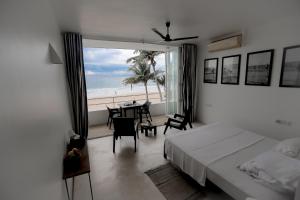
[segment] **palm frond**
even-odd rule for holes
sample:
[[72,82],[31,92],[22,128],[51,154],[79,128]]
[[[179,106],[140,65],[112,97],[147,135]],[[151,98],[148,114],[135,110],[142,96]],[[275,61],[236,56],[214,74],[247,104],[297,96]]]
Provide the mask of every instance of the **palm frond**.
[[133,65],[128,68],[129,71],[133,72],[133,76],[130,77],[123,80],[123,82],[125,85],[129,84],[146,83],[150,80],[154,80],[156,75],[156,73],[152,73],[150,67],[145,61],[137,60]]
[[164,73],[163,75],[162,75],[156,78],[158,79],[156,80],[160,85],[165,86],[166,77]]
[[127,85],[131,84],[135,84],[140,83],[139,79],[135,77],[131,77],[127,78],[123,80],[123,84]]

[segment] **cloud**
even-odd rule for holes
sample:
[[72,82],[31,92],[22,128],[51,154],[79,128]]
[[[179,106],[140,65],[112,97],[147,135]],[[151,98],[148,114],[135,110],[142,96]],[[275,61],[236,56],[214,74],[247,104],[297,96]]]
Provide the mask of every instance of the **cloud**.
[[112,74],[117,75],[131,75],[132,73],[130,71],[126,70],[127,71],[123,70],[120,70],[116,71],[112,71]]
[[132,75],[132,72],[128,71],[128,69],[126,66],[125,68],[117,66],[118,67],[112,66],[112,68],[111,69],[107,67],[105,67],[91,68],[89,64],[88,66],[87,64],[85,74],[87,76],[98,76],[115,77],[128,77]]
[[113,65],[122,65],[127,64],[126,61],[129,58],[135,56],[133,52],[135,51],[133,50],[119,49],[115,49],[95,48],[84,48],[84,61],[86,64],[101,65],[106,65],[104,66]]
[[88,70],[86,72],[85,70],[85,75],[95,75],[96,73],[92,71]]
[[[86,75],[92,75],[115,76],[128,76],[133,73],[128,71],[129,64],[126,63],[127,59],[131,57],[138,55],[133,53],[136,50],[118,49],[93,48],[84,48],[84,62],[86,71]],[[163,71],[165,71],[165,54],[160,54],[162,55],[157,56],[156,60],[157,64],[156,65],[156,69]]]
[[163,70],[161,71],[166,71],[165,55],[166,54],[161,54],[157,56],[156,59],[157,64],[156,65],[156,69]]

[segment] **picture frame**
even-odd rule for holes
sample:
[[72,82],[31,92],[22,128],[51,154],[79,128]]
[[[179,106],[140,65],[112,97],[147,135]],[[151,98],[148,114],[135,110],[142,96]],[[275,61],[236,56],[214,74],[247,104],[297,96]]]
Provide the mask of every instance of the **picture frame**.
[[270,50],[265,50],[261,51],[251,52],[247,54],[246,73],[245,81],[245,85],[264,86],[270,86],[271,84],[271,79],[273,63],[274,51],[274,49],[268,49]]
[[239,83],[240,72],[241,58],[241,54],[237,54],[239,55],[234,55],[223,57],[222,58],[222,70],[221,83],[224,84],[238,85]]
[[204,60],[204,83],[212,83],[216,84],[217,83],[218,75],[218,58],[209,58]]
[[279,86],[282,87],[289,87],[300,88],[300,45],[295,45],[297,46],[293,46],[285,47],[283,51],[283,55],[282,62],[280,80]]

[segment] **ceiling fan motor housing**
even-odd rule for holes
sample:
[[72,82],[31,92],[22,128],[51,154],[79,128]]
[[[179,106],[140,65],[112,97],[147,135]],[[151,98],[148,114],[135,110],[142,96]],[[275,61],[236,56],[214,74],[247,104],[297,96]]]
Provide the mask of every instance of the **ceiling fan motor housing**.
[[165,41],[172,41],[170,35],[168,33],[165,37]]

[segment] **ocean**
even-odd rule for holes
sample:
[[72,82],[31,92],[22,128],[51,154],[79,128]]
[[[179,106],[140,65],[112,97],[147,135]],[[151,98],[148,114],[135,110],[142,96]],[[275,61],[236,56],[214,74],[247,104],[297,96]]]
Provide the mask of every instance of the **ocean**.
[[[143,84],[138,84],[130,86],[130,85],[125,86],[122,82],[126,77],[102,76],[104,75],[86,75],[87,96],[89,100],[90,99],[100,97],[108,97],[125,95],[130,94],[130,95],[135,94],[141,94],[145,93],[145,88]],[[148,84],[148,92],[150,93],[154,92],[158,92],[156,84],[152,81],[151,80]],[[164,91],[164,87],[161,87],[161,90]]]

